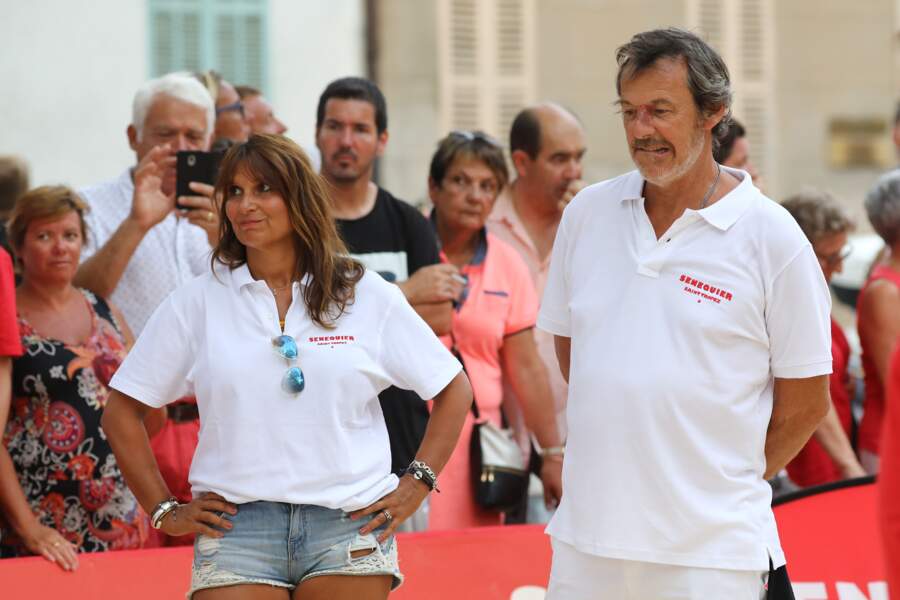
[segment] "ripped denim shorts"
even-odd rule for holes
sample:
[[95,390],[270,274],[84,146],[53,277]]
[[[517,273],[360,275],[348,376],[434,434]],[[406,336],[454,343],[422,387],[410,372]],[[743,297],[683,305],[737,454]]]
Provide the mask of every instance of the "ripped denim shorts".
[[399,570],[396,543],[393,536],[381,545],[377,541],[378,529],[363,537],[358,531],[366,523],[365,519],[352,521],[344,511],[315,506],[259,501],[239,505],[235,516],[222,514],[234,524],[221,539],[198,535],[195,541],[191,588],[187,596],[189,600],[197,590],[241,584],[264,584],[293,590],[299,583],[314,577],[326,575],[345,575],[356,576],[389,575],[393,577],[392,590],[401,585],[403,577]]

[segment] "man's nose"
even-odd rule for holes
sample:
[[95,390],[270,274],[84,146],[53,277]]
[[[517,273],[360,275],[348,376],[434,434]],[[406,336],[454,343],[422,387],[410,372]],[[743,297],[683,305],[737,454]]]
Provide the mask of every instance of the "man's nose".
[[341,129],[340,136],[340,142],[342,146],[351,146],[353,139],[352,132],[350,127],[346,127]]
[[177,134],[175,142],[173,149],[175,151],[183,151],[192,149],[189,138],[184,134]]

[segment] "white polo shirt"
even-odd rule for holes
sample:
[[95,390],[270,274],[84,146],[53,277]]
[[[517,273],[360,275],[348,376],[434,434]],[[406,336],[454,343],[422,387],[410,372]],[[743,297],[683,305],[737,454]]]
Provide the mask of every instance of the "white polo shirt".
[[773,378],[805,378],[830,373],[830,295],[811,246],[791,216],[753,186],[746,172],[727,169],[742,181],[733,191],[703,211],[687,210],[658,241],[644,208],[643,179],[637,171],[585,188],[566,208],[553,249],[550,273],[537,326],[572,340],[567,419],[569,429],[562,503],[547,529],[550,534],[586,553],[612,558],[721,569],[768,570],[770,554],[776,567],[785,563],[771,509],[771,489],[763,478],[766,465],[764,448],[773,399]]
[[222,267],[175,290],[159,306],[111,382],[110,386],[155,408],[189,393],[196,395],[200,416],[199,442],[188,475],[195,496],[204,491],[213,491],[236,503],[260,500],[316,505],[349,511],[364,507],[396,488],[399,479],[390,473],[391,453],[378,393],[391,385],[413,390],[422,398],[432,398],[446,386],[462,368],[408,303],[399,288],[384,281],[378,274],[367,272],[356,287],[356,299],[331,331],[312,323],[303,304],[300,283],[295,283],[284,331],[297,340],[299,355],[296,363],[306,376],[305,390],[294,395],[281,390],[281,381],[290,364],[274,351],[271,340],[280,333],[276,303],[265,282],[253,279],[246,265],[232,271]]
[[[134,252],[122,276],[109,299],[121,309],[126,321],[135,335],[139,335],[153,311],[172,290],[209,270],[211,251],[206,232],[201,228],[180,217],[173,211],[147,232]],[[82,263],[90,258],[106,244],[130,213],[133,199],[134,185],[130,168],[126,169],[115,179],[82,189],[78,191],[92,209],[84,215],[89,233],[81,255]]]

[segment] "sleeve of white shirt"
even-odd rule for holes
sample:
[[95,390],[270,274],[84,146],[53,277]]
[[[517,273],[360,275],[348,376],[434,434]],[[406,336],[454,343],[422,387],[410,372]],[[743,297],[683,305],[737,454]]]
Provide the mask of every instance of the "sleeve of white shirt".
[[88,204],[89,208],[82,217],[87,229],[87,237],[84,241],[79,260],[79,264],[83,263],[94,255],[98,251],[100,246],[98,237],[100,229],[100,225],[97,218],[97,212],[93,206],[91,196],[87,194],[84,190],[79,190],[78,193],[84,201]]
[[832,373],[830,310],[831,306],[831,297],[820,266],[811,248],[807,243],[801,250],[774,279],[768,291],[766,315],[766,321],[770,342],[771,365],[774,376],[778,378],[805,378]]
[[187,380],[194,361],[190,342],[192,338],[178,309],[176,291],[171,294],[157,307],[132,348],[110,382],[110,387],[147,405],[158,408],[186,395],[190,391]]
[[548,276],[537,320],[537,327],[555,335],[566,337],[571,337],[570,293],[570,275],[568,271],[567,259],[569,251],[568,236],[566,230],[566,219],[564,214],[556,235],[553,246]]
[[395,386],[413,391],[424,399],[431,399],[446,387],[462,369],[461,365],[435,335],[431,329],[409,304],[399,289],[392,285],[390,285],[393,298],[380,329],[379,363]]

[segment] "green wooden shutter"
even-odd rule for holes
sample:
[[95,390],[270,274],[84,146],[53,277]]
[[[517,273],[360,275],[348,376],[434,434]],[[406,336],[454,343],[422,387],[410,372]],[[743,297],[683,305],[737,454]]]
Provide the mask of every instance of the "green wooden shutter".
[[148,0],[149,16],[150,72],[154,77],[173,71],[215,69],[233,84],[246,84],[266,90],[268,77],[266,33],[268,0]]

